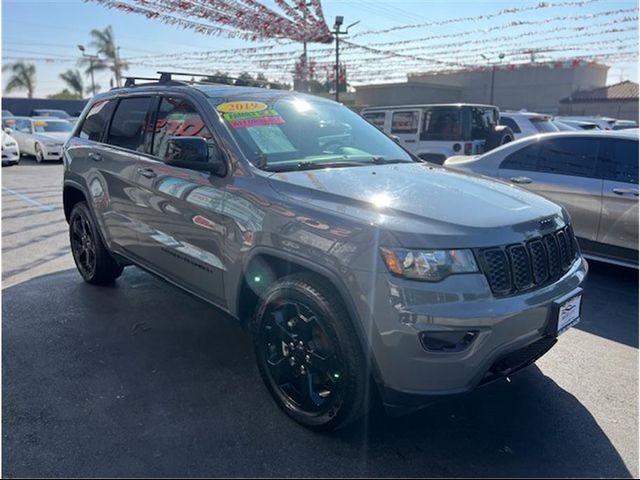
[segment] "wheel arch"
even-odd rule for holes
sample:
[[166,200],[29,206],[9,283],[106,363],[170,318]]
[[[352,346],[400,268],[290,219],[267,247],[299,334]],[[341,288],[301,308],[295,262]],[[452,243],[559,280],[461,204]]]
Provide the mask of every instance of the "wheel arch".
[[263,266],[267,264],[276,275],[268,280],[275,281],[287,275],[305,272],[314,274],[328,283],[342,301],[349,315],[350,320],[357,334],[359,342],[376,385],[381,386],[381,376],[375,359],[373,355],[373,349],[362,322],[356,306],[350,296],[344,293],[350,291],[339,274],[324,266],[297,255],[266,247],[255,247],[245,263],[235,288],[234,312],[243,324],[247,325],[259,299],[259,295],[249,284],[248,279],[254,275],[254,267],[258,266],[258,271],[262,271]]
[[79,185],[74,182],[65,182],[63,189],[63,205],[65,218],[68,223],[74,206],[79,202],[84,201],[88,203],[88,199],[86,194],[83,188]]

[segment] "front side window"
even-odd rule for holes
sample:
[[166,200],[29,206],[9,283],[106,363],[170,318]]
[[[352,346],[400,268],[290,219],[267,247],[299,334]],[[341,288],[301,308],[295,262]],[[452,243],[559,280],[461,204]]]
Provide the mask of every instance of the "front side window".
[[595,177],[597,143],[597,139],[589,138],[553,138],[544,141],[541,147],[539,162],[539,171],[546,173],[585,177]]
[[529,171],[536,171],[538,167],[539,147],[538,143],[534,143],[523,148],[507,156],[500,166],[500,169]]
[[372,124],[383,131],[385,124],[386,112],[372,112],[370,113],[366,113],[362,116]]
[[424,121],[421,134],[420,139],[424,141],[454,141],[462,139],[463,133],[462,109],[454,107],[435,107],[424,110]]
[[80,130],[79,137],[93,141],[100,141],[113,111],[115,107],[115,101],[111,100],[97,101],[91,108],[84,121]]
[[145,150],[144,140],[145,136],[145,126],[151,101],[151,97],[134,97],[132,98],[123,98],[119,102],[112,120],[107,140],[108,144],[124,148],[135,151],[144,152]]
[[302,98],[295,95],[265,96],[256,99],[239,101],[211,100],[228,129],[248,159],[260,168],[279,171],[305,168],[321,168],[330,164],[344,167],[369,164],[373,162],[396,161],[413,162],[411,156],[387,136],[361,116],[345,107],[325,101]]
[[158,157],[164,159],[166,154],[169,138],[177,136],[193,136],[205,138],[212,149],[214,143],[212,135],[205,125],[204,121],[196,109],[187,101],[181,98],[166,97],[161,100],[156,121],[153,143],[153,154]]
[[391,134],[414,134],[418,132],[419,114],[415,111],[406,111],[402,112],[394,112],[392,115],[392,119]]
[[638,184],[638,165],[639,161],[638,142],[633,140],[608,139],[601,142],[598,158],[604,179],[607,180],[625,183]]

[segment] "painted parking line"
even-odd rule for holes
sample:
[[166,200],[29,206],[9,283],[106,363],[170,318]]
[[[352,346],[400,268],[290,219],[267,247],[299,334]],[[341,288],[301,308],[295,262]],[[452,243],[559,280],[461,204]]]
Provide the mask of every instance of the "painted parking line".
[[7,192],[45,211],[52,211],[56,209],[51,206],[42,203],[26,195],[6,187],[2,187],[2,190]]

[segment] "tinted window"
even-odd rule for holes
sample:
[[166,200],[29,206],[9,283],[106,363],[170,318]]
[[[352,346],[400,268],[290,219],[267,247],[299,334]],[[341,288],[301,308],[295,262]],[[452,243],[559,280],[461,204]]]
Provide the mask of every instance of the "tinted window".
[[370,113],[364,113],[363,117],[381,130],[384,129],[385,123],[385,116],[386,116],[385,112],[372,112]]
[[392,119],[391,134],[415,134],[418,130],[418,121],[419,119],[418,112],[410,111],[403,112],[393,112]]
[[58,132],[70,132],[73,128],[70,122],[62,121],[35,120],[33,122],[34,131],[37,133]]
[[161,158],[165,158],[169,138],[176,136],[194,136],[206,138],[211,147],[214,145],[212,135],[206,127],[204,122],[201,116],[189,102],[179,98],[166,97],[161,100],[157,117],[156,122],[153,144],[153,154]]
[[107,124],[115,106],[115,101],[107,101],[105,100],[96,102],[89,111],[82,125],[79,135],[82,138],[94,141],[100,141]]
[[541,148],[538,166],[539,172],[586,177],[595,177],[597,139],[589,138],[555,138],[546,140],[542,143]]
[[512,118],[508,117],[500,117],[499,121],[500,125],[508,126],[512,131],[514,133],[521,133],[521,130],[517,124]]
[[539,145],[538,143],[534,143],[523,148],[507,156],[499,168],[503,169],[522,170],[529,171],[536,171],[538,168],[538,161]]
[[462,112],[460,108],[450,107],[432,107],[434,108],[425,109],[423,129],[420,136],[420,140],[461,140],[463,132],[462,125]]
[[638,164],[639,160],[638,145],[638,141],[628,140],[611,140],[602,141],[599,156],[600,165],[604,179],[620,182],[638,184]]
[[138,97],[121,99],[116,109],[110,128],[107,142],[112,145],[141,152],[145,151],[144,144],[145,125],[151,99],[150,97]]

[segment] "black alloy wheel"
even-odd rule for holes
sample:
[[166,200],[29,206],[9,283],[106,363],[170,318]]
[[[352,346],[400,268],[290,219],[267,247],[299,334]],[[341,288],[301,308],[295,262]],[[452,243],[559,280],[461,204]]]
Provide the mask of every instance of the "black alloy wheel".
[[83,213],[75,216],[70,226],[72,252],[77,266],[80,272],[84,278],[91,278],[95,274],[96,266],[96,245],[92,230],[89,221]]

